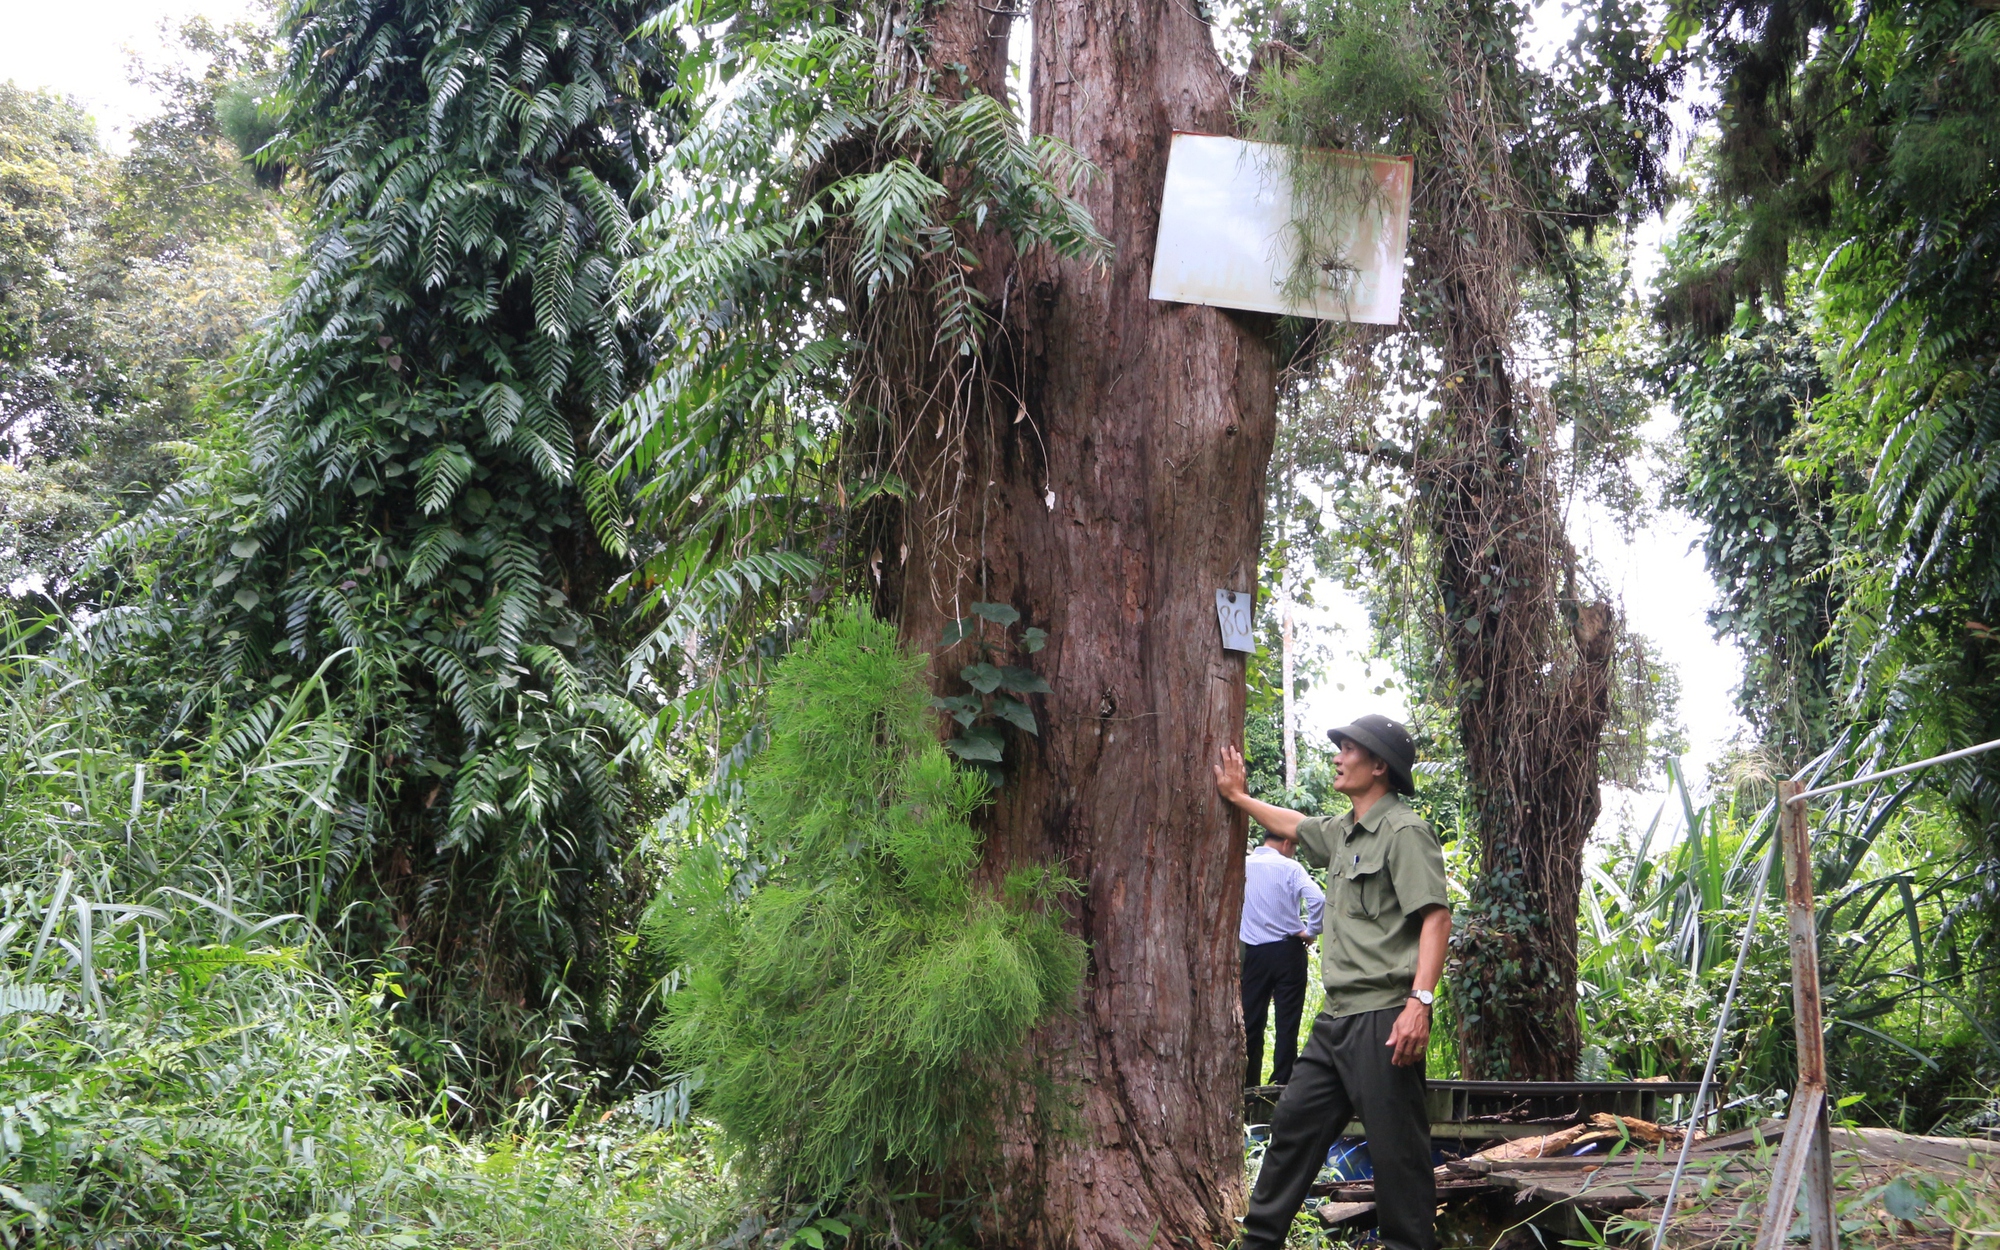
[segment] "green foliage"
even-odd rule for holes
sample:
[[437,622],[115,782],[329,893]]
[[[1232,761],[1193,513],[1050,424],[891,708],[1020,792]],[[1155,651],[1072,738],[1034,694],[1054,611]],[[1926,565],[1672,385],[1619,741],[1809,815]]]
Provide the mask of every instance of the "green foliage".
[[[1831,735],[1836,656],[1827,642],[1841,601],[1840,586],[1827,570],[1840,540],[1827,482],[1797,479],[1785,463],[1826,385],[1814,339],[1802,315],[1747,305],[1696,310],[1694,303],[1710,296],[1703,285],[1718,266],[1727,265],[1738,234],[1710,209],[1699,208],[1668,249],[1661,315],[1672,326],[1658,366],[1679,419],[1680,444],[1669,485],[1673,500],[1705,523],[1704,558],[1722,600],[1709,614],[1710,624],[1742,645],[1746,667],[1737,706],[1770,746],[1787,759],[1802,759],[1824,748]],[[1697,324],[1696,317],[1721,318],[1721,327]]]
[[314,682],[272,719],[226,722],[200,750],[145,753],[123,736],[116,702],[47,622],[23,626],[8,618],[0,638],[0,951],[0,1241],[30,1246],[181,1245],[220,1239],[236,1245],[325,1247],[537,1244],[579,1249],[630,1245],[636,1235],[693,1236],[721,1192],[698,1131],[661,1134],[634,1117],[544,1124],[561,1091],[537,1091],[516,1108],[506,1131],[480,1143],[452,1137],[444,1117],[405,1109],[425,1094],[391,1048],[406,1003],[399,977],[353,975],[303,915],[275,911],[314,875],[333,765],[349,748]]
[[[972,615],[946,625],[939,646],[947,651],[970,642],[979,658],[961,669],[960,678],[969,686],[969,693],[932,698],[930,706],[949,714],[962,731],[944,744],[947,752],[986,773],[995,787],[1002,782],[1005,740],[1003,724],[1033,735],[1040,733],[1032,708],[1026,700],[1028,695],[1051,692],[1045,679],[1021,665],[995,664],[1005,650],[1017,650],[1024,655],[1036,654],[1047,644],[1047,632],[1033,626],[1023,631],[1018,641],[1009,643],[1006,631],[1021,619],[1019,611],[1007,604],[975,602],[970,605]],[[1001,642],[990,640],[986,625],[997,627]]]
[[164,101],[160,113],[135,127],[130,151],[118,158],[99,150],[90,120],[62,101],[0,85],[0,164],[6,164],[10,215],[0,230],[0,341],[0,439],[9,468],[0,469],[0,580],[72,604],[92,601],[96,590],[76,577],[87,541],[103,525],[142,506],[179,471],[173,445],[199,431],[208,376],[271,303],[291,240],[277,199],[258,192],[217,131],[212,101],[270,60],[269,34],[246,23],[219,30],[196,18],[178,31],[178,53],[206,63],[198,75],[177,66],[145,75]]
[[[1523,11],[1507,3],[1466,7],[1394,4],[1381,0],[1319,0],[1302,8],[1281,8],[1275,31],[1296,52],[1276,51],[1246,105],[1246,121],[1256,135],[1296,147],[1415,155],[1421,169],[1446,157],[1449,99],[1465,89],[1456,62],[1471,53],[1491,80],[1480,88],[1511,123],[1504,147],[1529,204],[1520,204],[1536,258],[1562,272],[1572,262],[1579,240],[1574,232],[1660,202],[1668,188],[1662,149],[1649,139],[1671,131],[1665,108],[1685,68],[1679,57],[1656,64],[1633,54],[1652,31],[1643,6],[1607,0],[1586,7],[1573,40],[1545,72],[1520,55],[1515,36],[1526,24]],[[1306,178],[1306,213],[1345,193],[1345,182]],[[1418,317],[1433,319],[1441,307],[1419,302]]]
[[902,649],[892,628],[854,607],[814,623],[809,639],[779,665],[769,693],[769,744],[744,775],[740,822],[688,847],[649,917],[653,939],[680,982],[656,1039],[691,1083],[699,1110],[723,1127],[731,1155],[763,1198],[819,1204],[846,1194],[852,1202],[978,1184],[993,1100],[1033,1084],[1034,1074],[1016,1070],[1018,1050],[1032,1028],[1069,1006],[1081,980],[1083,949],[1062,927],[1059,898],[1075,886],[1050,872],[1021,871],[999,884],[974,880],[980,841],[970,822],[988,792],[983,774],[954,765],[933,733],[922,656]]
[[381,8],[356,1],[293,6],[285,15],[286,56],[268,113],[283,129],[268,148],[295,169],[314,214],[297,281],[247,354],[189,474],[143,516],[101,539],[97,558],[136,588],[95,626],[92,647],[109,665],[153,677],[149,701],[169,725],[199,736],[219,717],[250,712],[322,671],[330,719],[354,746],[330,784],[336,832],[321,853],[346,952],[399,965],[412,1000],[407,1054],[434,1080],[454,1079],[473,1108],[499,1107],[533,1071],[584,1049],[610,1071],[632,1071],[640,1029],[626,1026],[642,980],[615,935],[645,896],[632,877],[632,785],[652,785],[616,758],[646,717],[626,695],[618,622],[598,609],[619,569],[618,500],[591,460],[598,421],[625,397],[646,330],[619,306],[615,281],[632,229],[626,207],[673,117],[641,110],[672,70],[661,44],[634,38],[638,9],[551,0],[504,9],[449,0]]
[[[828,582],[882,576],[882,560],[928,559],[927,552],[887,549],[883,518],[922,489],[921,471],[902,456],[912,412],[942,394],[945,412],[925,412],[934,438],[963,424],[960,396],[983,365],[995,319],[978,285],[977,236],[1005,230],[1018,249],[1045,247],[1068,256],[1100,254],[1104,244],[1073,195],[1091,169],[1059,143],[1029,136],[1004,100],[932,82],[927,68],[891,82],[878,62],[873,11],[728,4],[705,9],[680,89],[690,106],[726,83],[729,88],[648,183],[658,204],[638,222],[639,255],[629,267],[634,303],[659,319],[658,367],[614,423],[612,478],[632,483],[640,503],[639,569],[619,589],[667,612],[637,653],[643,663],[699,662],[719,702],[756,650],[741,646],[785,619],[801,597],[818,604]],[[921,64],[922,24],[897,22],[885,54]],[[904,350],[915,354],[899,372],[884,361]]]
[[25,411],[23,388],[33,383],[18,371],[33,355],[43,327],[60,295],[64,277],[55,262],[62,245],[79,226],[93,189],[97,139],[87,115],[74,103],[46,93],[27,93],[9,83],[0,89],[0,180],[4,181],[8,211],[0,220],[0,360],[7,367],[4,384],[9,416],[6,426],[10,458],[19,453],[20,413]]
[[[1760,464],[1726,476],[1778,526],[1765,545],[1787,550],[1786,580],[1797,586],[1796,556],[1818,557],[1826,608],[1839,611],[1823,656],[1798,654],[1821,604],[1770,623],[1792,631],[1794,644],[1775,656],[1808,688],[1820,663],[1830,666],[1842,714],[1872,723],[1875,741],[1904,743],[1917,755],[2000,737],[1991,618],[2000,604],[2000,541],[1988,492],[2000,327],[1990,281],[2000,246],[2000,177],[1991,137],[2000,131],[2000,15],[1956,0],[1798,6],[1727,0],[1683,7],[1702,27],[1698,49],[1716,71],[1724,97],[1714,161],[1681,249],[1687,260],[1663,312],[1685,332],[1739,338],[1760,304],[1793,300],[1784,323],[1807,336],[1821,376],[1774,473]],[[1993,861],[2000,774],[1990,759],[1952,769],[1966,835]],[[1741,429],[1770,420],[1759,411],[1784,396],[1764,382],[1746,389],[1725,373],[1722,423]],[[1825,552],[1768,499],[1788,485],[1829,540]]]
[[[1699,1079],[1743,929],[1747,900],[1761,878],[1768,889],[1717,1075],[1726,1101],[1749,1100],[1750,1116],[1774,1108],[1794,1077],[1789,961],[1781,874],[1774,861],[1775,804],[1729,793],[1697,806],[1676,770],[1666,803],[1640,837],[1589,868],[1583,903],[1582,1009],[1586,1034],[1602,1060],[1599,1074]],[[1926,795],[1920,781],[1877,783],[1814,802],[1815,891],[1830,1066],[1856,1115],[1908,1131],[1930,1132],[1955,1119],[2000,1066],[2000,1037],[1990,1010],[1973,996],[1987,969],[1973,920],[1980,886],[1969,859],[1954,847],[1948,810]],[[1844,759],[1830,750],[1813,767],[1823,782],[1871,770],[1884,762],[1867,753]],[[1658,853],[1652,847],[1678,822],[1680,841]]]

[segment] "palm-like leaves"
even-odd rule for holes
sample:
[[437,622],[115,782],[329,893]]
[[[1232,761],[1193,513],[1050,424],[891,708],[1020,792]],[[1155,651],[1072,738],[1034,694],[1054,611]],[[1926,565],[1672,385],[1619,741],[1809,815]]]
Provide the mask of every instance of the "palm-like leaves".
[[616,297],[632,229],[627,207],[672,115],[646,111],[671,70],[658,43],[630,38],[640,16],[632,4],[427,0],[390,6],[342,0],[291,8],[279,146],[315,195],[314,230],[297,282],[233,385],[238,437],[150,516],[105,541],[105,558],[153,558],[161,598],[186,597],[176,633],[192,717],[255,704],[265,691],[323,667],[333,713],[358,758],[333,803],[358,812],[363,836],[334,885],[342,900],[377,910],[381,925],[347,929],[359,955],[414,944],[433,990],[419,1001],[439,1027],[462,1029],[485,1073],[504,1082],[534,1011],[601,990],[617,958],[597,932],[624,872],[625,798],[613,767],[631,720],[606,711],[625,683],[618,638],[596,599],[621,568],[597,535],[619,536],[624,503],[587,464],[598,419],[624,399],[644,334]]
[[[641,666],[696,660],[704,643],[725,659],[770,625],[799,590],[827,578],[836,556],[865,564],[856,533],[871,499],[909,492],[893,460],[856,451],[892,420],[867,382],[874,351],[898,335],[918,334],[933,361],[978,363],[992,318],[968,273],[977,263],[968,241],[980,229],[1005,229],[1017,247],[1049,246],[1067,255],[1097,255],[1105,244],[1074,197],[1089,168],[1059,144],[1029,139],[1006,104],[977,92],[955,101],[922,89],[888,90],[877,80],[875,46],[851,31],[826,25],[766,40],[760,12],[745,8],[722,43],[737,76],[648,185],[657,205],[638,222],[639,252],[626,268],[635,304],[660,319],[661,362],[610,427],[611,476],[632,484],[642,513],[639,566],[621,588],[666,614],[636,655]],[[727,686],[727,665],[713,672]]]
[[[1962,923],[1980,893],[1970,857],[1937,848],[1950,842],[1941,814],[1915,801],[1928,779],[1921,777],[1872,784],[1817,800],[1812,812],[1821,972],[1829,1040],[1849,1091],[1894,1102],[1909,1061],[1937,1070],[1926,1046],[1955,1027],[1967,1029],[1997,1055],[2000,1047],[1985,1013],[1970,997],[1984,970]],[[1592,866],[1583,894],[1583,1008],[1592,1032],[1610,1043],[1614,1059],[1636,1075],[1680,1068],[1679,1076],[1698,1072],[1714,1010],[1741,936],[1746,897],[1760,879],[1781,899],[1784,878],[1774,865],[1775,802],[1743,811],[1728,797],[1697,805],[1675,769],[1666,803],[1623,864]],[[1770,906],[1755,936],[1745,998],[1735,1015],[1723,1078],[1738,1097],[1769,1092],[1791,1081],[1789,970],[1782,907]],[[1881,751],[1850,751],[1845,739],[1807,767],[1808,784],[1871,771],[1895,761]],[[1679,808],[1683,836],[1666,854],[1650,853],[1671,804]],[[1661,1012],[1660,1002],[1678,1005],[1678,1012]]]

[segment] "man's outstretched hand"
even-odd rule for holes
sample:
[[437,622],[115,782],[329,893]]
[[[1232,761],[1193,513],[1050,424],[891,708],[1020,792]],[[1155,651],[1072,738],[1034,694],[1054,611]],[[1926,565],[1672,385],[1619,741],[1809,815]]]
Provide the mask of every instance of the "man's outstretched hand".
[[1300,824],[1305,818],[1301,813],[1262,802],[1248,795],[1246,766],[1241,752],[1231,744],[1225,744],[1221,750],[1218,763],[1212,767],[1216,788],[1224,800],[1240,808],[1272,835],[1282,840],[1295,839]]
[[1226,744],[1222,747],[1219,763],[1212,767],[1216,786],[1221,796],[1228,802],[1237,803],[1247,796],[1247,772],[1243,757],[1233,744]]

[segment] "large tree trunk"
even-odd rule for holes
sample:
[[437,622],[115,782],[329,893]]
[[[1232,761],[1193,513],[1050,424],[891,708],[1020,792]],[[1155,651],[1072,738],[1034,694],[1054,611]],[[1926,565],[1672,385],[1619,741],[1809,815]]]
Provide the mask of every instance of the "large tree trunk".
[[[1006,1175],[990,1243],[1012,1247],[1216,1244],[1230,1239],[1241,1206],[1239,912],[1245,823],[1217,798],[1208,770],[1222,744],[1239,741],[1244,707],[1243,659],[1221,651],[1214,591],[1254,591],[1265,474],[1275,433],[1275,365],[1264,319],[1148,300],[1150,264],[1171,135],[1175,129],[1222,133],[1232,128],[1230,83],[1192,6],[1167,0],[1036,0],[1032,129],[1067,141],[1102,172],[1084,200],[1116,252],[1106,267],[1013,253],[987,238],[978,282],[1005,316],[985,387],[966,402],[963,466],[947,505],[906,508],[882,590],[912,644],[935,650],[943,625],[976,600],[1011,603],[1052,638],[1032,663],[1054,690],[1036,700],[1040,737],[1010,731],[1008,778],[988,816],[987,867],[995,879],[1021,864],[1054,864],[1087,886],[1071,910],[1092,954],[1078,1011],[1039,1033],[1032,1057],[1070,1091],[1075,1110],[1016,1105],[999,1128]],[[934,65],[965,64],[973,88],[998,89],[1004,69],[1006,23],[971,0],[951,0],[929,16]],[[956,694],[963,651],[937,660],[936,685]]]
[[1439,149],[1452,155],[1421,174],[1413,210],[1412,249],[1418,290],[1436,307],[1444,367],[1436,393],[1441,418],[1414,458],[1423,518],[1436,544],[1439,589],[1482,858],[1469,905],[1455,926],[1452,986],[1468,1077],[1573,1080],[1580,1042],[1576,1007],[1577,929],[1583,849],[1599,811],[1598,747],[1609,710],[1609,675],[1618,624],[1607,606],[1577,600],[1574,553],[1564,529],[1562,499],[1548,458],[1556,431],[1510,376],[1518,295],[1514,277],[1528,247],[1518,206],[1529,198],[1511,183],[1504,136],[1495,128],[1482,67],[1462,52],[1446,55],[1457,75],[1443,115]]

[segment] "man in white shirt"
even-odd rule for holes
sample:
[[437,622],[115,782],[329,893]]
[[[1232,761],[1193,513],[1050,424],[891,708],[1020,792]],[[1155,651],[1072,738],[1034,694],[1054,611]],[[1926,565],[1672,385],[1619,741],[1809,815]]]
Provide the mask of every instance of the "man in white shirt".
[[1245,1087],[1260,1086],[1267,1007],[1275,1003],[1276,1041],[1271,1085],[1288,1085],[1298,1050],[1299,1029],[1308,981],[1308,944],[1322,931],[1324,895],[1306,868],[1293,859],[1295,842],[1267,832],[1263,845],[1252,851],[1246,860],[1244,901],[1239,930],[1242,952],[1241,992],[1247,1049]]

